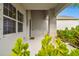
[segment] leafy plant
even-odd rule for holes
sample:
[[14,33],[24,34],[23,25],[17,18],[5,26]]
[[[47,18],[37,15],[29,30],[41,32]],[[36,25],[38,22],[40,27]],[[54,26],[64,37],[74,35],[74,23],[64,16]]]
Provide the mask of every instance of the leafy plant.
[[16,43],[13,49],[12,50],[12,55],[17,56],[29,56],[30,55],[30,51],[28,49],[29,46],[28,43],[23,43],[23,39],[22,38],[18,38]]
[[[48,35],[45,35],[45,37],[42,41],[41,43],[42,45],[41,49],[40,49],[36,55],[37,56],[79,56],[79,49],[72,49],[71,52],[68,50],[67,45],[63,42],[62,42],[60,38],[57,38],[57,40],[55,40],[55,45],[53,45],[51,41],[52,39],[52,37]],[[69,52],[70,52],[70,53],[69,54]]]
[[69,51],[65,43],[60,40],[60,38],[59,38],[54,42],[56,42],[56,46],[55,50],[59,51],[58,52],[58,54],[56,55],[61,56],[59,55],[63,56],[67,56]]
[[[55,40],[55,44],[53,46],[52,41],[52,37],[47,34],[47,36],[46,34],[44,38],[41,42],[42,46],[41,48],[36,55],[37,56],[79,56],[79,49],[76,48],[71,50],[68,50],[67,46],[63,41],[62,42],[60,38],[58,38]],[[23,39],[22,38],[18,38],[14,47],[12,50],[12,55],[15,56],[30,56],[30,51],[28,49],[29,46],[28,43],[23,43]]]
[[56,44],[56,48],[51,42],[52,37],[48,35],[46,35],[44,39],[42,41],[42,46],[38,53],[35,55],[40,56],[66,56],[68,54],[68,50],[65,44],[59,39],[58,38],[55,42]]
[[51,51],[53,51],[54,47],[50,42],[51,40],[51,36],[45,35],[45,37],[42,41],[41,43],[42,45],[41,49],[38,53],[38,54],[35,55],[42,56],[47,56],[52,54]]
[[79,26],[76,26],[74,29],[73,26],[70,30],[67,28],[64,30],[57,30],[57,37],[60,37],[62,41],[67,42],[68,42],[74,46],[75,48],[76,46],[79,47]]
[[72,52],[68,55],[73,56],[79,56],[79,49],[74,49],[70,51]]

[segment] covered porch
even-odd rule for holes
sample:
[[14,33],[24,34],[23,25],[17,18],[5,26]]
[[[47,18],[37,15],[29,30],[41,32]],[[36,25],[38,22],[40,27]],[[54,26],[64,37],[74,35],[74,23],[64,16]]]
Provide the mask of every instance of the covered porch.
[[[1,3],[0,6],[0,55],[9,55],[11,52],[11,50],[15,42],[18,37],[22,37],[24,40],[24,42],[28,42],[30,47],[29,48],[31,52],[31,55],[34,56],[40,48],[41,46],[41,41],[45,35],[46,33],[47,35],[47,33],[53,37],[52,42],[53,42],[56,36],[56,17],[60,11],[64,9],[65,7],[69,5],[70,4],[66,4],[50,3],[34,3],[36,4],[32,3],[34,4],[28,3],[17,3],[19,4],[15,3],[12,3],[13,7],[17,8],[16,9],[16,15],[15,17],[17,18],[13,18],[7,13],[11,13],[10,12],[6,13],[4,13],[4,7],[6,8],[7,10],[6,6],[4,6],[5,5]],[[14,23],[17,25],[12,25],[15,27],[12,27],[16,30],[15,31],[9,28],[7,28],[13,31],[8,32],[8,29],[6,33],[5,29],[6,31],[6,26],[4,26],[6,21],[5,21],[4,17],[12,20],[16,22]],[[18,20],[18,11],[23,14],[23,20],[21,21]],[[32,36],[34,39],[31,39]]]

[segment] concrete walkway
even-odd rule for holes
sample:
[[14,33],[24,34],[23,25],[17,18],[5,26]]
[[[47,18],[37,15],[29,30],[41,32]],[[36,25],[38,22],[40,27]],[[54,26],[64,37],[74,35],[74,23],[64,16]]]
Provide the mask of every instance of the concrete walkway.
[[38,52],[41,48],[41,41],[44,37],[45,36],[41,36],[37,37],[33,40],[29,40],[31,39],[25,41],[29,43],[29,48],[31,56],[35,56],[36,52],[37,54]]

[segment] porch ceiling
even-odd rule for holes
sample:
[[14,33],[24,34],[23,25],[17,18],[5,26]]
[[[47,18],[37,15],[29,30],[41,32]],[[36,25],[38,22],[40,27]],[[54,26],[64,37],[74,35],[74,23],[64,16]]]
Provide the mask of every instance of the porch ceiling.
[[58,4],[56,3],[24,3],[21,5],[23,5],[25,9],[30,10],[47,10],[51,8],[53,8]]

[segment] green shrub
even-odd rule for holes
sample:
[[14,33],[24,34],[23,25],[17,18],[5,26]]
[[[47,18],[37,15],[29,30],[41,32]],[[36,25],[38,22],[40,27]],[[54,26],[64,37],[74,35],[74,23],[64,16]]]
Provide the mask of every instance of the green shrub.
[[42,40],[41,44],[42,44],[41,50],[38,52],[39,53],[35,55],[39,56],[47,56],[52,54],[51,51],[53,51],[54,47],[50,42],[52,37],[47,35],[44,36],[46,37]]
[[79,47],[79,26],[76,26],[74,29],[73,26],[70,30],[67,28],[64,30],[57,30],[57,37],[60,37],[62,41],[67,42],[71,44],[75,47],[75,46]]
[[52,44],[51,40],[52,40],[51,36],[47,35],[46,35],[44,39],[43,38],[41,45],[42,43],[42,47],[41,48],[36,55],[37,56],[79,56],[79,49],[75,49],[71,50],[70,54],[66,44],[59,39],[61,38],[57,38],[57,40],[55,40],[55,45]]
[[[53,46],[52,41],[52,37],[47,34],[47,36],[46,34],[44,38],[41,42],[42,45],[41,48],[36,55],[37,56],[79,56],[79,49],[75,49],[77,48],[70,50],[72,51],[68,50],[68,49],[66,44],[62,41],[60,40],[62,39],[58,38],[55,40],[55,44]],[[29,46],[28,43],[23,43],[23,39],[22,38],[18,38],[14,47],[12,50],[12,54],[10,55],[15,56],[30,56],[30,51],[28,49]]]
[[52,37],[48,35],[46,35],[44,39],[42,41],[42,46],[38,53],[35,55],[40,56],[66,56],[68,54],[68,50],[65,44],[59,39],[58,39],[55,41],[56,45],[56,47],[53,45],[51,41]]
[[12,54],[10,55],[19,56],[29,56],[30,55],[30,51],[28,49],[29,46],[28,43],[23,43],[23,39],[22,38],[18,38],[14,47],[12,50]]
[[70,51],[72,52],[68,55],[71,56],[79,56],[79,49],[74,49]]

